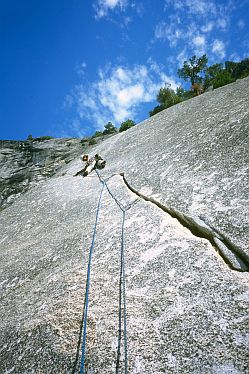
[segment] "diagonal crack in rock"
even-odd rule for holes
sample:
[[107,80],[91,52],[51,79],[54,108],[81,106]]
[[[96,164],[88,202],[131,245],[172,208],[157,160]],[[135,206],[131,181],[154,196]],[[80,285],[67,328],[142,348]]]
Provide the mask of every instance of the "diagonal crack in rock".
[[123,173],[118,174],[122,177],[124,182],[128,189],[138,196],[146,201],[155,204],[159,208],[170,215],[172,217],[177,219],[182,225],[190,230],[192,234],[198,237],[207,239],[212,245],[220,256],[229,267],[230,269],[242,272],[249,272],[249,259],[247,255],[237,246],[234,243],[218,230],[208,225],[203,219],[199,218],[200,224],[192,217],[180,212],[173,208],[162,204],[156,200],[152,197],[149,197],[136,190],[134,187],[132,187],[125,177]]

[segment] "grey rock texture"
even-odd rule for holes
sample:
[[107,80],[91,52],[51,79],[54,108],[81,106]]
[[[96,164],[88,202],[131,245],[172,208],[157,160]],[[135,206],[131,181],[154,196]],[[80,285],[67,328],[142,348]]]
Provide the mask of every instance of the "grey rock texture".
[[127,132],[117,136],[110,142],[106,142],[99,147],[98,151],[103,153],[108,160],[110,165],[115,165],[115,170],[124,171],[127,178],[136,189],[159,200],[163,204],[170,206],[193,217],[200,219],[219,230],[244,251],[248,253],[249,227],[248,215],[249,135],[249,78],[245,78],[234,83],[202,95],[161,112]]
[[[190,373],[195,374],[243,374],[248,372],[248,305],[249,299],[248,272],[231,270],[208,240],[195,236],[175,218],[153,203],[140,198],[127,187],[121,175],[115,175],[108,182],[109,191],[124,205],[133,204],[126,214],[125,229],[126,302],[127,308],[128,360],[128,374]],[[95,172],[86,178],[72,176],[83,166],[78,158],[59,169],[52,178],[43,180],[22,195],[10,206],[0,213],[0,299],[0,373],[71,373],[75,357],[83,306],[86,271],[101,184]],[[248,140],[248,78],[171,108],[155,116],[134,128],[105,141],[93,149],[107,159],[107,167],[100,174],[106,178],[115,173],[124,172],[129,184],[145,196],[185,215],[204,226],[216,230],[218,236],[225,235],[244,252],[248,251],[247,212],[248,184],[246,180]],[[86,360],[86,373],[115,373],[115,365],[118,329],[118,294],[122,213],[112,197],[105,188],[101,205],[93,255],[89,301]],[[120,374],[124,372],[123,343]]]
[[0,210],[8,206],[17,198],[31,186],[37,182],[51,176],[62,166],[69,162],[79,154],[80,150],[82,151],[82,146],[79,139],[63,138],[65,139],[54,139],[42,141],[36,141],[32,142],[28,141],[0,141]]

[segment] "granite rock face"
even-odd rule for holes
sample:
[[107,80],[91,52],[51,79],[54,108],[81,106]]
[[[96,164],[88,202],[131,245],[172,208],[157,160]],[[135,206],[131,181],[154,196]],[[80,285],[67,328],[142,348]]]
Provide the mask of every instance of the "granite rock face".
[[215,228],[223,233],[243,251],[249,255],[248,247],[249,235],[248,195],[249,155],[249,78],[245,78],[234,83],[202,95],[161,112],[147,120],[139,126],[115,137],[112,142],[106,142],[99,147],[98,151],[103,153],[108,160],[110,165],[115,165],[114,170],[125,172],[126,177],[137,190],[157,199],[163,204],[170,206]]
[[42,141],[0,141],[0,210],[8,206],[17,198],[31,186],[40,181],[55,174],[56,171],[62,166],[69,162],[78,155],[82,146],[79,139],[68,139],[54,139]]
[[[179,222],[180,215],[215,232],[221,238],[226,237],[246,255],[248,249],[246,200],[248,196],[247,170],[248,130],[248,79],[244,79],[164,111],[132,129],[105,141],[93,149],[107,159],[107,167],[100,173],[103,178],[110,178],[103,192],[92,260],[87,331],[86,358],[86,373],[115,373],[118,327],[121,232],[123,214],[119,207],[131,205],[125,215],[125,254],[128,366],[129,374],[189,373],[194,374],[243,374],[248,372],[248,304],[249,300],[248,273],[245,269],[231,270],[210,240],[195,235]],[[10,206],[0,213],[0,299],[0,373],[72,373],[75,359],[84,299],[85,280],[98,200],[102,185],[96,172],[85,178],[72,176],[83,166],[77,158],[59,169],[52,178],[43,180],[23,194]],[[124,373],[124,349],[122,340],[120,373]],[[176,211],[179,217],[173,218]]]

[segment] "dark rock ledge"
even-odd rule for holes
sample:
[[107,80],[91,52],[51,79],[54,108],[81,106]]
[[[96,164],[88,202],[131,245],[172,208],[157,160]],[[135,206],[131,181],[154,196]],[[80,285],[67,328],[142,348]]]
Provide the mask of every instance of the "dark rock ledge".
[[42,141],[37,141],[33,142],[29,141],[16,141],[0,140],[0,210],[4,209],[12,203],[22,193],[28,190],[30,187],[43,180],[54,175],[59,168],[73,160],[78,155],[82,152],[82,146],[79,139],[71,138],[64,138],[62,139],[54,139]]

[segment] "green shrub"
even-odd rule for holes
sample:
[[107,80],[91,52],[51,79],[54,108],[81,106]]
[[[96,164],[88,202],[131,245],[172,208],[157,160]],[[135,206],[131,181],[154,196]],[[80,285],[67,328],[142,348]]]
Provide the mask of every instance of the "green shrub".
[[53,139],[55,138],[51,136],[44,136],[33,138],[32,135],[29,135],[27,139],[28,140],[33,142],[36,141],[41,141]]
[[80,142],[82,145],[83,145],[88,142],[89,142],[90,138],[89,137],[85,137],[81,139]]
[[239,62],[235,62],[227,61],[225,63],[225,68],[231,75],[235,80],[241,78],[248,76],[249,72],[249,58],[247,58]]
[[42,141],[47,140],[54,139],[54,137],[50,136],[43,136],[39,137],[33,139],[36,141]]
[[94,138],[99,137],[103,135],[104,134],[100,131],[96,131],[94,135],[91,137]]
[[205,72],[204,85],[204,87],[205,91],[208,87],[213,86],[214,82],[214,81],[219,74],[223,71],[223,64],[217,63],[208,67]]
[[161,88],[160,89],[157,96],[157,100],[160,104],[166,108],[167,108],[176,104],[182,101],[181,97],[172,89],[171,90],[170,86],[166,86]]
[[184,88],[180,86],[181,87],[177,87],[176,91],[176,95],[180,100],[180,102],[183,101],[187,100],[194,97],[195,96],[195,92],[194,94],[193,90],[188,90],[190,91],[185,90]]
[[195,55],[191,57],[188,61],[184,61],[183,67],[180,69],[178,69],[178,76],[186,81],[190,81],[192,86],[196,83],[200,84],[201,82],[202,84],[202,75],[206,68],[208,60],[206,54],[205,54],[200,57],[199,58]]
[[187,91],[188,90],[184,91],[183,101],[190,99],[194,97],[195,97],[195,92],[193,90]]
[[156,114],[165,109],[167,108],[163,105],[159,105],[155,107],[154,108],[154,109],[149,112],[150,117]]
[[249,70],[245,71],[244,71],[241,76],[240,78],[244,78],[248,76],[249,76]]
[[228,71],[224,69],[217,74],[212,83],[213,83],[213,88],[215,89],[217,88],[228,84],[234,82],[234,80],[231,76],[231,75]]
[[109,122],[104,126],[105,128],[104,132],[103,130],[103,135],[112,134],[117,132],[117,128],[110,122]]
[[122,123],[121,124],[119,130],[119,132],[122,132],[127,130],[132,127],[136,125],[136,123],[132,120],[128,119],[128,120]]
[[93,138],[90,139],[88,144],[91,146],[97,144],[97,141]]

